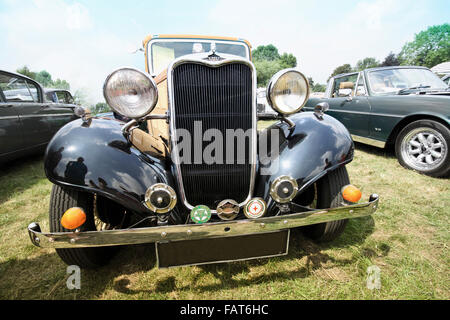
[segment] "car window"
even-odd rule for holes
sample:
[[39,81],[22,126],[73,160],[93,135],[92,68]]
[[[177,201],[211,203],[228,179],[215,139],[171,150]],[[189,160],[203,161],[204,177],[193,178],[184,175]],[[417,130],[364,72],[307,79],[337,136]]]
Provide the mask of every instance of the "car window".
[[337,78],[335,78],[332,91],[332,95],[331,96],[332,98],[343,97],[353,94],[353,90],[354,90],[358,75],[359,74],[354,74],[350,75]]
[[57,91],[56,94],[59,103],[67,103],[66,99],[65,92],[61,91]]
[[358,82],[356,87],[356,91],[355,95],[358,96],[365,96],[366,94],[366,90],[364,80],[364,76],[361,72],[360,75],[358,79]]
[[56,98],[54,94],[54,92],[48,92],[44,95],[46,95],[46,100],[50,101],[48,102],[52,102],[56,103],[57,102]]
[[180,41],[178,38],[173,40],[166,40],[152,41],[149,49],[150,55],[150,65],[153,71],[153,74],[158,74],[164,70],[173,60],[179,57],[195,53],[209,52],[211,49],[211,44],[214,43],[216,47],[216,52],[235,55],[248,59],[249,57],[248,47],[244,44],[239,42],[228,42],[212,40],[191,40],[187,39]]
[[372,71],[368,73],[368,82],[372,93],[376,95],[397,94],[399,91],[410,88],[425,87],[432,89],[442,89],[446,86],[443,81],[428,69],[418,68],[393,68],[395,69],[378,70]]
[[4,95],[7,102],[38,102],[38,90],[35,84],[24,79],[13,75],[4,74],[0,74],[0,87]]
[[69,92],[65,92],[66,96],[66,100],[68,104],[74,104],[74,100],[72,96]]

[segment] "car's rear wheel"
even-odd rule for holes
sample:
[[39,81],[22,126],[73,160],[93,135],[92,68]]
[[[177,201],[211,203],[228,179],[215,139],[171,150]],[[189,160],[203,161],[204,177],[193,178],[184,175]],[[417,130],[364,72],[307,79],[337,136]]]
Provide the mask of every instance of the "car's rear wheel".
[[[342,206],[343,200],[341,192],[342,188],[350,183],[348,174],[345,167],[342,167],[330,172],[316,183],[316,208],[330,208]],[[348,219],[339,220],[307,226],[302,228],[305,235],[318,242],[326,242],[334,240],[341,235],[347,225]]]
[[406,168],[411,169],[430,176],[438,177],[447,176],[450,172],[450,154],[449,150],[450,142],[450,129],[436,121],[424,119],[413,122],[409,124],[401,130],[396,140],[396,153],[399,163]]
[[[57,185],[53,185],[50,202],[49,214],[50,222],[50,232],[72,232],[63,227],[60,222],[62,216],[67,209],[74,207],[79,207],[83,209],[86,214],[86,222],[78,229],[81,231],[95,231],[100,229],[108,229],[112,227],[108,224],[102,223],[95,215],[95,198],[93,194],[81,192],[76,190],[65,188]],[[87,248],[55,249],[58,255],[67,265],[76,265],[82,268],[96,268],[108,263],[117,250],[117,247],[91,247]]]

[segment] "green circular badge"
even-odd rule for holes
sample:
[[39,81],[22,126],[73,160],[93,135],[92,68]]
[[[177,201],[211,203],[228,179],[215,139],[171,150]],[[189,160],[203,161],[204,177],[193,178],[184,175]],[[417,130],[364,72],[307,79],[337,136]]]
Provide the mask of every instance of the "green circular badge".
[[211,217],[211,212],[210,208],[204,205],[198,205],[191,210],[190,216],[192,221],[198,224],[200,224],[205,223],[209,221]]

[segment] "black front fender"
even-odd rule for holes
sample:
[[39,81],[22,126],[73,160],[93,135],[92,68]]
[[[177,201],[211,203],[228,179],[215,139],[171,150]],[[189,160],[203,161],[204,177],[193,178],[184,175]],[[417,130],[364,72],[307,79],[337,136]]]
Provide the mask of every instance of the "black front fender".
[[136,212],[150,213],[143,203],[146,189],[156,183],[162,182],[174,186],[170,170],[163,158],[152,157],[142,153],[131,145],[122,133],[123,123],[116,120],[110,120],[93,118],[85,122],[80,119],[70,122],[59,130],[50,142],[47,148],[44,163],[46,175],[51,182],[62,185],[100,194]]
[[279,176],[287,175],[297,180],[300,193],[331,170],[350,162],[353,158],[354,145],[350,134],[343,124],[334,118],[325,114],[321,120],[311,112],[301,112],[288,118],[296,124],[291,130],[286,123],[278,122],[260,133],[259,139],[265,139],[270,142],[273,135],[278,136],[279,146],[279,152],[277,158],[272,154],[268,157],[272,160],[264,165],[264,158],[260,153],[260,173],[257,188],[257,195],[270,200],[269,190],[271,183]]

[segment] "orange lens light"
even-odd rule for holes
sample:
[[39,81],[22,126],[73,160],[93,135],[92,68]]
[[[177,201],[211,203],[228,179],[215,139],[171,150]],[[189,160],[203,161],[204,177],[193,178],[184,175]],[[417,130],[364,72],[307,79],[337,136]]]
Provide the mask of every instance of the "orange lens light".
[[86,219],[86,215],[82,208],[74,207],[69,209],[63,214],[63,215],[61,219],[61,225],[65,228],[69,230],[73,230],[81,226],[85,223]]
[[362,194],[360,190],[354,186],[352,185],[346,185],[342,190],[342,195],[345,200],[352,203],[357,203],[361,198]]

